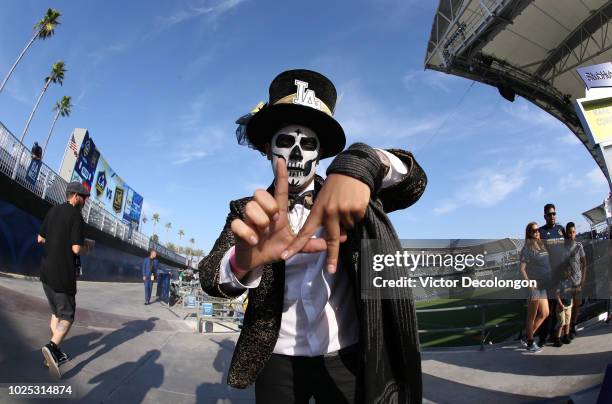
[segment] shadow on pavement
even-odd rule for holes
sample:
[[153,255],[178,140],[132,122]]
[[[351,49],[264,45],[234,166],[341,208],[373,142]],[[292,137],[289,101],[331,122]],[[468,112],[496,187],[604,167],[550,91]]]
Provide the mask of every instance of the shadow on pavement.
[[[155,321],[160,320],[156,317],[150,317],[149,319],[143,320],[134,320],[123,323],[123,327],[108,334],[92,345],[87,347],[88,351],[98,349],[95,353],[88,358],[80,362],[75,366],[63,375],[63,379],[69,379],[79,373],[85,366],[113,350],[113,349],[127,341],[132,339],[143,333],[152,331],[155,325]],[[69,339],[66,342],[68,345]]]
[[[96,384],[96,386],[84,396],[80,398],[81,402],[88,403],[110,401],[114,401],[113,396],[117,391],[120,402],[139,403],[143,402],[145,397],[149,390],[160,387],[164,379],[164,370],[162,364],[154,363],[160,358],[160,351],[156,349],[150,350],[137,360],[133,362],[125,362],[96,376],[89,380],[89,384]],[[147,366],[146,377],[146,381],[132,383],[129,379],[137,377],[137,370],[146,365]]]
[[235,347],[235,342],[230,339],[226,339],[219,342],[214,340],[211,340],[219,346],[217,354],[213,362],[214,369],[222,374],[222,383],[203,383],[199,385],[196,391],[196,403],[217,403],[217,400],[228,400],[233,403],[240,402],[254,402],[254,392],[253,388],[243,390],[233,388],[226,383],[227,375]]
[[601,344],[603,334],[612,338],[612,327],[602,325],[599,329],[591,330],[586,334],[575,339],[570,346],[565,346],[558,348],[549,345],[545,347],[544,351],[535,355],[527,353],[517,345],[515,349],[479,352],[468,354],[460,354],[428,353],[427,358],[458,366],[466,370],[475,369],[495,373],[504,373],[527,376],[577,376],[602,373],[605,369],[606,364],[612,363],[612,351],[605,347],[601,348],[590,346],[596,352],[581,353],[567,352],[577,344],[591,344],[590,337],[598,336]]
[[481,388],[460,383],[423,373],[424,397],[426,399],[438,403],[450,403],[454,402],[469,403],[473,403],[477,402],[484,403],[494,403],[498,404],[505,403],[525,403],[537,400],[541,400],[541,397],[522,395]]

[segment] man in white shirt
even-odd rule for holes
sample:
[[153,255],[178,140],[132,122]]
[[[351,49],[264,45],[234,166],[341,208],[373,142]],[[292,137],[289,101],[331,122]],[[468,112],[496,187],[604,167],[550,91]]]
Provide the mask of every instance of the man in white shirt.
[[[201,264],[201,283],[206,292],[218,296],[233,297],[249,289],[249,304],[228,377],[228,384],[243,388],[255,382],[257,402],[307,402],[312,396],[319,402],[359,402],[394,398],[401,402],[421,402],[420,359],[413,304],[407,301],[398,303],[409,312],[407,321],[405,346],[386,346],[380,337],[361,337],[364,331],[389,316],[378,302],[374,321],[368,321],[371,310],[362,309],[354,253],[358,254],[359,236],[355,235],[365,222],[379,225],[387,238],[397,238],[387,219],[366,218],[382,206],[386,212],[408,206],[420,198],[427,178],[408,152],[396,151],[399,155],[360,144],[354,145],[335,159],[325,180],[315,174],[320,159],[334,156],[344,149],[345,139],[343,129],[332,117],[337,91],[326,77],[308,70],[294,70],[280,73],[270,85],[270,103],[243,121],[242,138],[252,147],[266,154],[275,171],[275,183],[267,191],[257,190],[252,197],[232,202],[226,225],[209,256]],[[363,365],[373,353],[376,346],[376,356],[391,357],[394,349],[407,350],[396,355],[412,362],[404,366],[381,361],[379,371],[372,372]],[[381,386],[363,386],[369,381]]]

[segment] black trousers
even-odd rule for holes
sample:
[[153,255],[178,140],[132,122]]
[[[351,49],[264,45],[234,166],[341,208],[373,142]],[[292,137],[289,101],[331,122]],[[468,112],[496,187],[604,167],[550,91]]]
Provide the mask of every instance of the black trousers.
[[291,356],[272,354],[270,358],[258,376],[255,385],[256,403],[261,404],[275,403],[292,404],[307,404],[310,398],[314,397],[316,403],[362,403],[362,392],[360,351],[356,345],[330,355],[313,357]]

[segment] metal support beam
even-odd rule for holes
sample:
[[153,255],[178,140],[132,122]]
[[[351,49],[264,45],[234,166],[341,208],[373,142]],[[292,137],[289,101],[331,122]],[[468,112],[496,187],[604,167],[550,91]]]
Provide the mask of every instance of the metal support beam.
[[596,157],[597,153],[590,145],[569,97],[561,93],[548,83],[542,80],[535,80],[528,74],[502,60],[498,60],[489,56],[480,55],[469,60],[460,57],[456,58],[450,68],[444,70],[441,66],[429,65],[426,68],[456,75],[481,82],[496,87],[500,85],[510,88],[517,94],[532,102],[565,124],[580,140],[594,158],[601,169],[605,171],[605,164],[602,158]]
[[[432,29],[431,39],[433,39],[435,34],[435,41],[430,41],[425,60],[426,65],[430,62],[431,58],[437,54],[442,54],[443,48],[448,36],[465,12],[471,0],[441,0],[438,8]],[[442,16],[442,22],[440,19]]]
[[[571,33],[562,41],[541,65],[534,74],[534,76],[543,78],[548,80],[552,83],[555,77],[586,63],[590,60],[609,49],[612,48],[612,35],[608,35],[610,24],[610,17],[612,17],[612,2],[608,2],[585,20]],[[592,49],[595,45],[595,51],[587,54],[587,49]],[[569,67],[568,64],[570,60],[574,61]]]

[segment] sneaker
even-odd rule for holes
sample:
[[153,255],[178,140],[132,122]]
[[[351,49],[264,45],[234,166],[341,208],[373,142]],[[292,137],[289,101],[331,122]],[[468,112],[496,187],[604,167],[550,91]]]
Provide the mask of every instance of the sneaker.
[[537,344],[534,342],[531,346],[527,346],[526,349],[527,352],[533,353],[537,353],[541,351],[542,351],[542,347]]
[[523,348],[527,348],[528,346],[527,340],[525,338],[521,338],[520,340],[520,344]]
[[563,343],[561,339],[556,339],[554,343],[553,342],[553,346],[558,347],[564,346],[563,345]]
[[59,366],[58,360],[50,344],[46,344],[48,345],[43,346],[41,350],[45,360],[49,366],[49,369],[55,378],[60,379],[61,377],[61,372]]
[[[70,356],[66,353],[62,351],[58,348],[55,353],[55,357],[57,358],[58,362],[58,366],[60,366],[70,360]],[[45,367],[49,368],[49,365],[46,359],[43,359],[43,363]]]
[[566,334],[561,340],[563,344],[570,344],[571,342],[571,340]]
[[66,353],[57,348],[56,355],[56,356],[58,360],[58,365],[62,365],[62,364],[67,362],[70,360],[70,356]]

